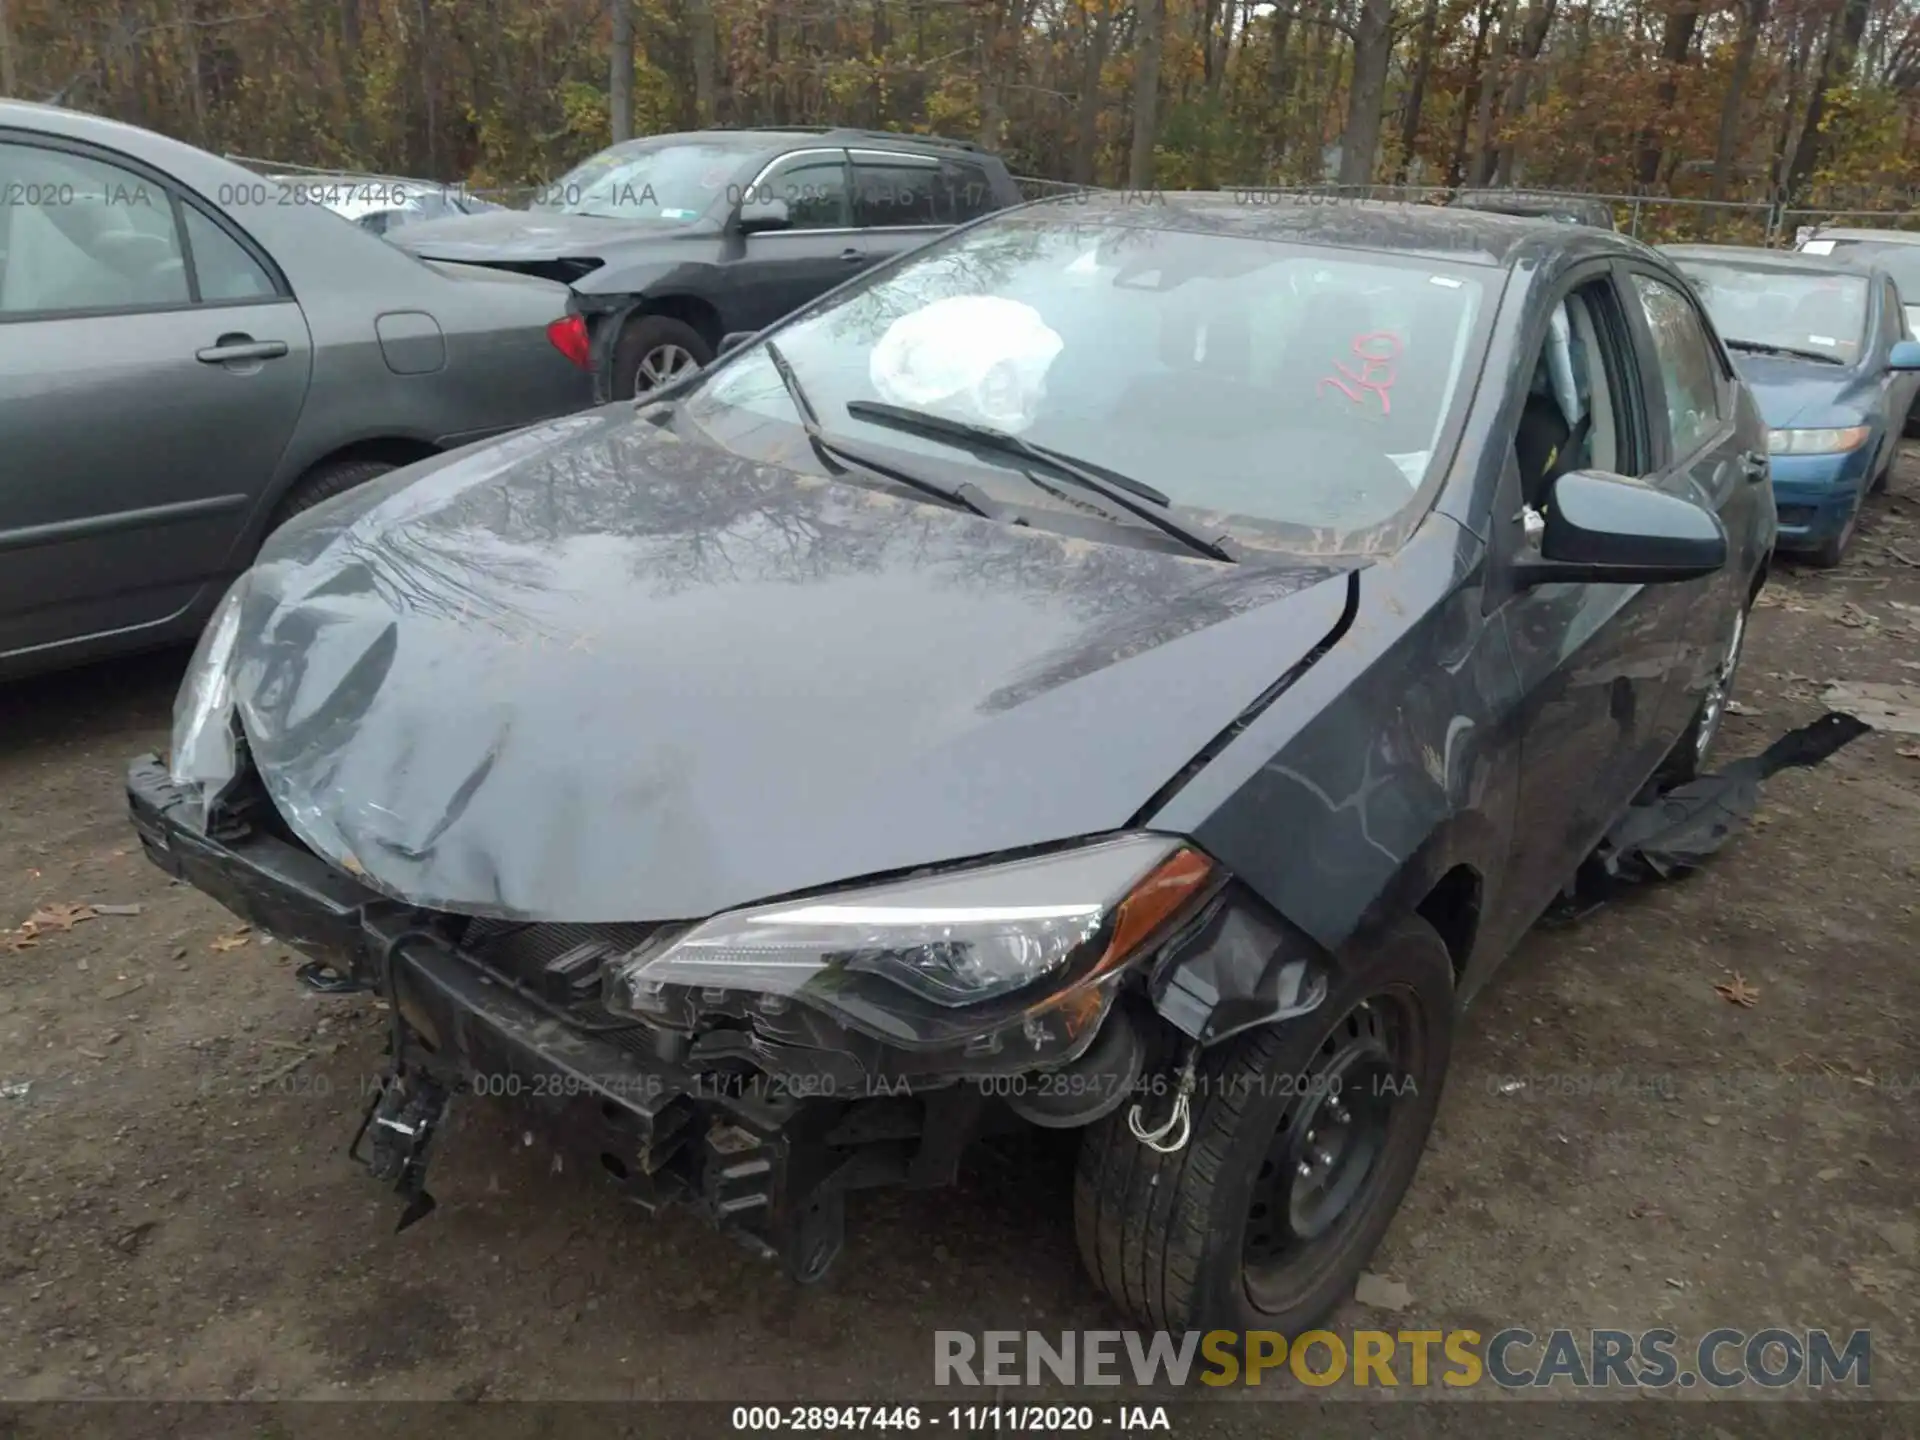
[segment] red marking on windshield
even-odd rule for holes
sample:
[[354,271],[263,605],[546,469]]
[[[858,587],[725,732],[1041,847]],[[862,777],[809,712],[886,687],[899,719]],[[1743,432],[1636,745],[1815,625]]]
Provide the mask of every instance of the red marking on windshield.
[[1396,332],[1376,331],[1357,335],[1349,347],[1362,363],[1357,371],[1339,359],[1332,363],[1339,375],[1324,377],[1317,382],[1317,390],[1323,393],[1328,386],[1334,387],[1356,404],[1364,404],[1368,393],[1378,399],[1382,416],[1391,414],[1390,392],[1397,378],[1397,361],[1403,351],[1403,342]]

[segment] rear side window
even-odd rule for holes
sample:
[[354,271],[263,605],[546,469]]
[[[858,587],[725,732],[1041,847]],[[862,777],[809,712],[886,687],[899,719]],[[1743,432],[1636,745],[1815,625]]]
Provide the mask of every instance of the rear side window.
[[276,292],[272,279],[245,249],[225,231],[191,205],[185,205],[186,229],[201,300],[205,302],[231,301],[273,297]]
[[188,303],[189,290],[185,260],[169,193],[155,181],[88,156],[14,143],[0,143],[0,216],[5,216],[5,255],[0,264],[0,314],[149,308]]
[[1650,276],[1636,273],[1633,279],[1650,328],[1660,368],[1673,446],[1673,459],[1681,459],[1695,453],[1718,429],[1721,421],[1717,364],[1704,325],[1691,302],[1677,289]]
[[920,226],[937,224],[935,195],[939,167],[931,162],[919,163],[905,159],[885,160],[855,155],[854,225],[861,227]]
[[969,159],[954,157],[940,161],[939,193],[936,199],[936,212],[941,223],[963,224],[999,209],[991,180],[985,166]]

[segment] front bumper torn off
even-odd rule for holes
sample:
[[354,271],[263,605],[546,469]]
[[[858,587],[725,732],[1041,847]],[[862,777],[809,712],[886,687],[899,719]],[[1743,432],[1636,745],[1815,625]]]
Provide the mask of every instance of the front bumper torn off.
[[507,1097],[526,1126],[599,1170],[643,1208],[687,1205],[760,1252],[783,1260],[797,1279],[817,1279],[840,1249],[846,1191],[878,1184],[934,1185],[950,1183],[981,1106],[978,1089],[955,1085],[928,1093],[828,1102],[764,1087],[727,1086],[649,1050],[648,1027],[607,1018],[585,1027],[521,985],[474,960],[432,914],[377,894],[267,825],[198,826],[193,807],[156,756],[134,762],[127,779],[130,810],[144,850],[158,867],[210,895],[257,929],[271,934],[364,987],[394,996],[411,1068],[449,1090]]

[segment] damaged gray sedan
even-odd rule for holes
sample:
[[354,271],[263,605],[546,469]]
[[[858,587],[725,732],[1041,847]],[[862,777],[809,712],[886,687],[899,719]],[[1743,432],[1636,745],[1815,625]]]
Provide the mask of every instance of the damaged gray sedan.
[[153,861],[307,954],[306,984],[389,997],[391,1066],[352,1149],[404,1198],[403,1226],[431,1208],[424,1173],[451,1098],[499,1095],[646,1206],[687,1203],[810,1281],[841,1249],[848,1191],[951,1182],[972,1139],[1012,1125],[1079,1130],[1078,1235],[1090,1271],[1119,1307],[1154,1327],[1301,1330],[1347,1293],[1409,1184],[1433,1121],[1461,1008],[1650,780],[1694,774],[1713,745],[1775,535],[1762,421],[1685,283],[1658,254],[1621,236],[1543,221],[1382,205],[1249,207],[1215,194],[1148,204],[1075,196],[982,220],[843,287],[670,388],[400,470],[295,518],[224,601],[181,688],[171,753],[132,766],[133,819]]

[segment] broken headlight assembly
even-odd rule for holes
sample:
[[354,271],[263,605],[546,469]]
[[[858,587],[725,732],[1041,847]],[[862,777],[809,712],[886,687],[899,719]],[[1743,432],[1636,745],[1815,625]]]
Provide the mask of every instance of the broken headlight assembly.
[[971,1071],[993,1072],[1066,1062],[1083,1051],[1101,1026],[1126,966],[1224,878],[1210,859],[1176,839],[1136,833],[1069,849],[722,913],[650,950],[645,947],[607,967],[604,1000],[610,1011],[678,1026],[690,1025],[701,1001],[748,993],[768,1015],[797,1003],[824,1013],[840,1024],[904,1051],[953,1051]]
[[239,763],[234,734],[234,695],[232,664],[240,626],[240,615],[247,582],[245,576],[231,587],[204,628],[175,700],[169,756],[170,779],[193,797],[203,828],[214,804],[237,773]]

